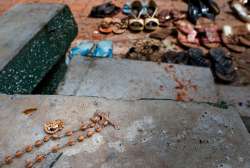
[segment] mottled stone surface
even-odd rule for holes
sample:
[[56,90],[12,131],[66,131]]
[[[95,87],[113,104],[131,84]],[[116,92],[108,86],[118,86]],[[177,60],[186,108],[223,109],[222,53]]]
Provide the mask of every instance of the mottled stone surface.
[[[142,100],[128,101],[110,100],[97,98],[54,96],[7,96],[1,95],[0,100],[0,160],[3,160],[4,155],[14,153],[17,149],[21,149],[26,145],[31,144],[36,140],[40,139],[45,135],[43,131],[43,125],[47,120],[60,119],[64,120],[65,124],[64,132],[73,128],[78,128],[82,121],[87,121],[93,114],[97,110],[109,112],[112,120],[118,123],[120,130],[116,130],[111,127],[106,128],[100,133],[87,140],[72,147],[65,148],[61,157],[55,164],[54,168],[97,168],[95,167],[106,168],[118,167],[127,168],[185,168],[189,167],[196,168],[250,168],[250,137],[240,118],[238,113],[232,108],[225,110],[204,104],[190,103],[162,100]],[[28,154],[21,159],[17,159],[10,167],[23,167],[24,160],[30,158],[34,158],[36,154],[46,152],[55,144],[64,142],[68,139],[64,139],[60,141],[52,141]],[[22,112],[29,108],[38,108],[31,115],[26,115]]]
[[57,63],[60,58],[64,56],[71,42],[77,34],[77,28],[71,12],[67,6],[62,4],[21,4],[14,7],[4,15],[0,17],[0,51],[1,49],[0,58],[0,92],[10,94],[26,94],[31,93],[38,84],[49,71],[53,65]]
[[244,86],[240,87],[221,85],[216,85],[217,89],[218,87],[218,92],[219,100],[221,101],[225,101],[229,106],[233,106],[236,107],[239,112],[241,116],[248,117],[250,118],[250,86]]
[[207,68],[202,68],[182,65],[160,64],[150,62],[126,60],[126,59],[121,60],[111,59],[85,59],[82,57],[76,57],[71,63],[68,68],[65,79],[60,85],[56,94],[63,95],[90,96],[99,97],[103,97],[111,99],[124,99],[128,100],[143,99],[166,99],[184,101],[209,102],[216,103],[217,101],[217,93],[211,71]]

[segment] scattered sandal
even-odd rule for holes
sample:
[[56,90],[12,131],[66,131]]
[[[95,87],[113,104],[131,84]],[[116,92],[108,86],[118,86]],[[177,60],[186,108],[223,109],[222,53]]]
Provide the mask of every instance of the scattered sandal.
[[245,22],[250,22],[250,15],[249,15],[247,10],[243,5],[242,3],[235,1],[233,1],[231,5],[231,7],[236,13],[241,20]]
[[132,49],[131,47],[125,57],[126,58],[130,59],[146,61],[161,62],[161,59],[164,52],[163,49],[164,48],[162,42],[158,40],[154,39],[142,39],[144,40],[139,40],[134,43]]
[[245,51],[245,47],[239,45],[240,43],[239,37],[235,33],[232,27],[228,25],[224,25],[222,31],[222,40],[225,46],[230,50],[236,52],[241,53]]
[[159,20],[160,25],[158,26],[163,27],[168,27],[170,23],[168,22],[171,20],[175,21],[180,20],[186,18],[186,14],[176,10],[172,10],[164,9],[160,11],[157,17]]
[[206,26],[201,26],[198,30],[198,31],[201,35],[201,41],[203,45],[207,48],[211,49],[212,48],[218,48],[220,46],[221,42],[220,36],[219,33],[219,29],[217,25],[212,23]]
[[189,65],[204,67],[209,67],[210,65],[209,61],[206,58],[205,60],[205,56],[202,49],[198,48],[190,48],[187,52],[189,57],[188,64]]
[[143,4],[142,5],[141,1],[133,1],[131,5],[131,16],[134,18],[130,18],[129,21],[129,28],[133,31],[142,31],[144,28],[144,20],[141,18],[144,11]]
[[206,58],[205,60],[204,54],[202,50],[198,48],[190,48],[189,50],[185,51],[177,52],[173,51],[169,51],[164,54],[162,60],[163,58],[163,62],[169,63],[182,64],[196,66],[205,67],[209,67],[210,65],[209,61]]
[[213,48],[215,49],[211,49],[209,52],[212,64],[212,70],[215,76],[217,81],[225,82],[226,83],[230,83],[234,81],[236,77],[236,73],[234,68],[233,63],[231,59],[227,54],[223,48]]
[[110,17],[115,15],[119,13],[120,12],[120,8],[116,6],[110,2],[109,2],[107,3],[106,3],[93,7],[89,16],[91,17],[100,18]]
[[106,34],[112,33],[113,32],[115,34],[121,34],[125,32],[128,26],[127,20],[126,19],[110,18],[105,18],[101,23],[99,27],[99,32]]
[[198,19],[198,18],[203,17],[210,18],[208,19],[214,20],[215,16],[219,14],[220,13],[220,9],[216,2],[215,2],[212,0],[188,0],[188,18],[191,22],[195,24]]
[[191,48],[198,48],[200,45],[200,43],[197,37],[197,32],[191,24],[185,21],[180,21],[182,20],[175,22],[175,24],[178,30],[178,35],[177,40],[178,38],[179,43],[186,47]]
[[158,10],[156,2],[154,0],[150,0],[148,4],[148,8],[147,12],[148,16],[145,20],[145,29],[151,31],[152,31],[156,30],[159,26],[160,24],[158,19],[154,17],[158,14],[157,13]]

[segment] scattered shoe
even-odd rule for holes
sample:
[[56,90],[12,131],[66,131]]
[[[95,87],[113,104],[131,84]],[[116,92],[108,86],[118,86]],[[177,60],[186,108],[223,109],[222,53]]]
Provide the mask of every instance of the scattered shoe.
[[120,8],[116,6],[110,2],[106,3],[93,7],[89,16],[91,17],[100,18],[111,17],[119,13],[120,12]]
[[146,61],[161,62],[163,53],[164,53],[163,46],[162,42],[158,40],[154,39],[142,39],[144,40],[139,40],[134,43],[132,49],[131,47],[125,57],[126,58],[130,59]]
[[178,36],[177,38],[179,43],[183,46],[190,48],[198,48],[200,45],[199,39],[197,37],[197,32],[194,28],[194,26],[190,23],[189,22],[180,20],[180,21],[175,22],[176,27],[178,31]]
[[212,0],[188,0],[188,18],[192,23],[196,24],[196,21],[201,17],[206,17],[212,20],[216,19],[215,18],[220,12],[219,5],[218,7],[217,3]]
[[115,34],[121,34],[125,32],[128,27],[128,23],[126,17],[125,19],[111,18],[105,18],[101,23],[98,28],[99,32],[103,33],[104,34],[109,34],[113,32]]
[[240,19],[245,22],[250,22],[250,16],[248,11],[247,8],[244,7],[242,3],[235,1],[233,1],[231,5],[231,7],[235,12]]
[[209,67],[210,65],[209,61],[206,58],[205,60],[205,56],[202,50],[203,49],[197,48],[190,48],[187,52],[188,57],[189,55],[188,64],[189,65],[204,67]]
[[147,17],[145,20],[145,30],[152,31],[156,30],[159,26],[160,25],[159,21],[155,16],[157,15],[158,9],[156,2],[154,0],[150,0],[148,4]]
[[209,51],[209,53],[211,60],[212,66],[212,70],[214,74],[216,80],[220,82],[226,83],[230,83],[234,81],[236,77],[236,73],[234,68],[232,60],[227,54],[223,48],[214,48]]
[[[244,27],[245,26],[236,28],[229,25],[224,25],[222,31],[222,40],[224,44],[229,50],[240,53],[244,52],[247,49],[241,44],[246,44],[250,43],[250,41],[248,42],[247,38],[244,38],[244,34],[247,35],[249,35],[249,33],[246,26],[244,31]],[[242,30],[239,30],[240,29]]]

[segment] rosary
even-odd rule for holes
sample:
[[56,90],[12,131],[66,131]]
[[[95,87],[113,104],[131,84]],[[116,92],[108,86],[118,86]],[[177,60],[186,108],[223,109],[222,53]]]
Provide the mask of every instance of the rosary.
[[[96,112],[86,123],[82,123],[78,129],[65,132],[64,134],[59,135],[58,132],[62,130],[64,127],[64,122],[61,120],[56,120],[50,121],[44,124],[44,131],[48,134],[43,137],[43,139],[35,141],[33,145],[29,145],[27,146],[22,150],[18,150],[15,154],[11,155],[7,155],[4,159],[4,161],[0,162],[0,168],[4,165],[9,165],[13,162],[15,158],[20,158],[26,153],[28,153],[37,148],[41,147],[43,144],[48,142],[51,140],[58,140],[67,137],[69,137],[69,140],[64,144],[56,144],[58,145],[52,147],[48,153],[36,155],[35,159],[33,160],[26,160],[25,167],[26,168],[32,168],[34,165],[39,163],[46,159],[47,156],[51,153],[56,153],[66,147],[75,145],[78,141],[78,143],[83,142],[86,138],[90,138],[91,137],[96,133],[97,133],[101,132],[103,128],[107,127],[109,125],[113,126],[116,129],[118,129],[117,125],[110,121],[109,117],[109,113],[101,112]],[[70,138],[71,137],[78,132],[82,132],[82,134],[77,137],[76,139]]]

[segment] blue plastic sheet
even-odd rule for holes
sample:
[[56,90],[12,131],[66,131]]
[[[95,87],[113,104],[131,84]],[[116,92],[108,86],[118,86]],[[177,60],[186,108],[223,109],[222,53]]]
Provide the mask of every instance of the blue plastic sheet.
[[77,56],[81,56],[83,57],[87,56],[92,57],[107,58],[111,58],[113,55],[113,42],[110,40],[105,40],[97,42],[90,41],[88,40],[84,40],[79,43],[74,47],[70,50],[69,54],[66,58],[66,64],[69,64],[72,59]]

